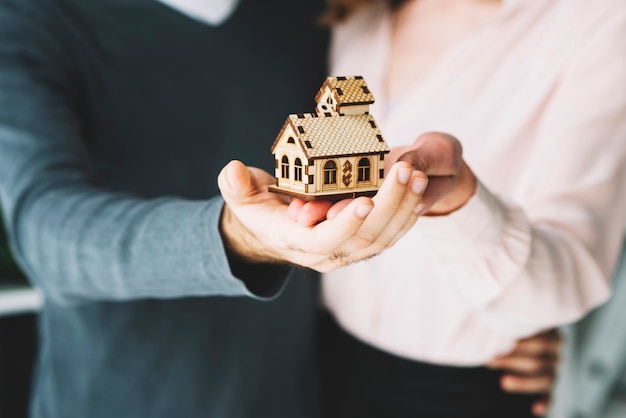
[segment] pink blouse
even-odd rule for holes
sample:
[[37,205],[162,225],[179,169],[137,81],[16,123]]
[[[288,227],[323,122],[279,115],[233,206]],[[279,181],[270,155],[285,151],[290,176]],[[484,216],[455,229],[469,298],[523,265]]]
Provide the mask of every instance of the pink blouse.
[[424,76],[391,103],[381,93],[390,38],[390,17],[384,8],[375,8],[359,13],[334,31],[331,58],[333,75],[363,75],[377,99],[371,110],[391,147],[410,144],[421,132],[440,131],[455,135],[463,143],[465,159],[480,180],[476,195],[461,209],[446,217],[423,217],[395,247],[370,260],[324,275],[323,294],[326,305],[346,330],[371,345],[410,359],[456,365],[482,364],[512,348],[515,340],[543,329],[574,321],[608,298],[612,271],[619,253],[626,221],[626,4],[623,0],[508,0],[496,17],[448,50]]

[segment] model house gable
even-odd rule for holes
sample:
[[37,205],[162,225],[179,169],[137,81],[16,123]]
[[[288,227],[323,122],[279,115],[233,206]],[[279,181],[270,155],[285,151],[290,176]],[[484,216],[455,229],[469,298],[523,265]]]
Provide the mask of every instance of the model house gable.
[[351,76],[349,77],[341,76],[335,77],[328,77],[325,81],[317,94],[315,99],[318,104],[317,109],[318,113],[330,112],[331,113],[339,113],[340,115],[361,114],[365,114],[369,113],[369,105],[374,103],[374,97],[362,76]]

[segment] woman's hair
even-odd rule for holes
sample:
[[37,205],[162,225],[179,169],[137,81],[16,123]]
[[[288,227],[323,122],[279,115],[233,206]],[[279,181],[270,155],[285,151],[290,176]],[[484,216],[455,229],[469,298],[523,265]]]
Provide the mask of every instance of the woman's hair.
[[345,21],[351,14],[359,9],[375,3],[384,2],[388,3],[392,9],[398,7],[409,0],[327,0],[328,6],[326,12],[322,18],[322,22],[329,25]]

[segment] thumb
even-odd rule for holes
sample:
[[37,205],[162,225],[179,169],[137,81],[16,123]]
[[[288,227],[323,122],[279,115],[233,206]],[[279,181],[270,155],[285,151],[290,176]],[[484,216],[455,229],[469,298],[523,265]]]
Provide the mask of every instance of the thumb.
[[226,201],[230,201],[243,199],[249,195],[252,189],[250,174],[247,167],[242,162],[237,160],[234,160],[230,162],[223,168],[218,176],[218,186],[223,197]]
[[[385,156],[385,165],[386,167],[390,167],[395,164],[398,160],[400,156],[401,156],[409,150],[409,146],[403,146],[399,147],[395,147],[391,149],[389,153]],[[389,170],[387,170],[389,169],[385,170],[385,175],[387,174]]]
[[409,148],[403,154],[398,157],[398,161],[405,161],[413,165],[415,169],[423,172],[429,176],[454,176],[458,175],[463,161],[462,152],[462,147],[458,139],[450,135],[436,132],[429,132],[419,136]]

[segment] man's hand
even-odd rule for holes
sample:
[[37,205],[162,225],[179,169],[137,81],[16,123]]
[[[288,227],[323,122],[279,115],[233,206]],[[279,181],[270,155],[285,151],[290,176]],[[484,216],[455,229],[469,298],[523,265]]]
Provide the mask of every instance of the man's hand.
[[405,162],[400,162],[392,167],[383,185],[373,199],[362,197],[340,203],[341,210],[336,210],[332,217],[314,225],[295,222],[289,214],[289,202],[284,196],[268,192],[267,186],[276,180],[264,171],[243,165],[240,161],[232,161],[223,169],[218,178],[218,184],[225,203],[220,226],[227,250],[249,263],[286,263],[311,268],[321,272],[331,271],[341,266],[371,257],[391,246],[415,223],[419,215],[420,200],[427,183],[427,177]]
[[533,394],[541,395],[540,399],[533,404],[532,409],[533,414],[540,416],[545,415],[549,406],[550,394],[555,378],[562,341],[560,335],[555,329],[532,337],[520,340],[510,354],[496,358],[487,365],[491,368],[504,371],[501,382],[503,390],[514,393]]

